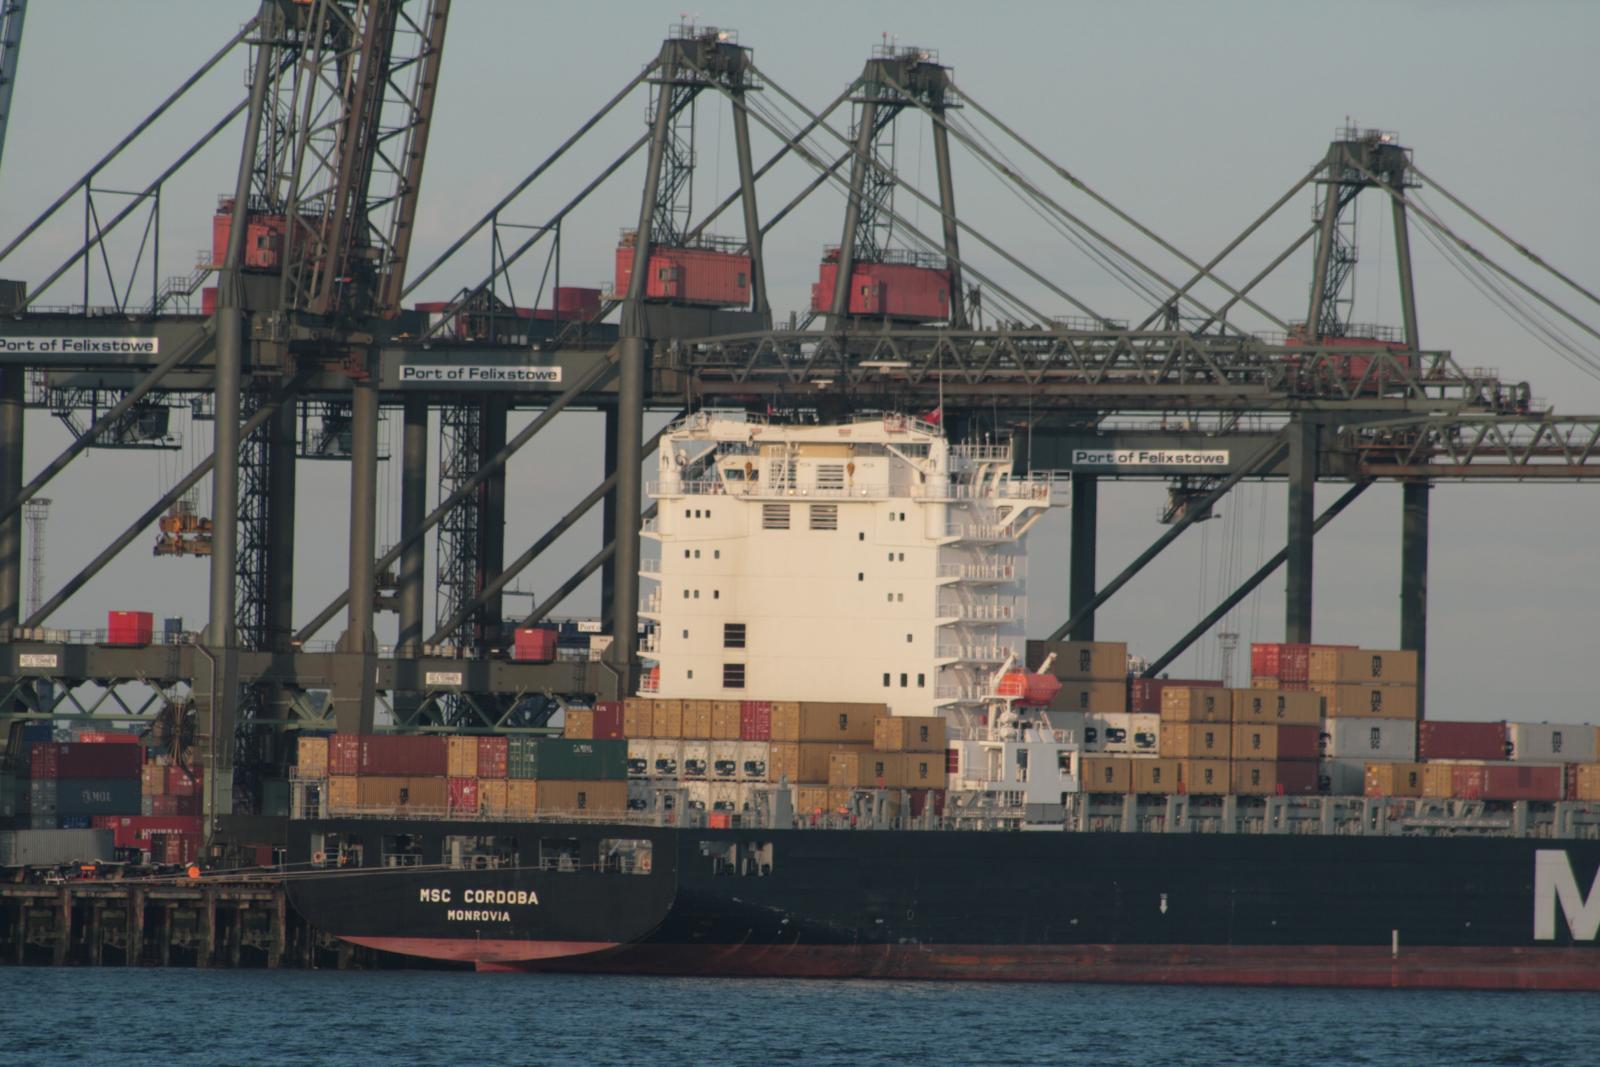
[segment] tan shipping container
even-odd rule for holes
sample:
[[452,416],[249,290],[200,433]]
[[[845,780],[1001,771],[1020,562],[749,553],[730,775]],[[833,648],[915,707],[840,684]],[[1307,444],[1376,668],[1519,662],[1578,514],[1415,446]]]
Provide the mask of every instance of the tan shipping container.
[[902,755],[902,787],[914,789],[945,789],[947,780],[945,751],[941,750],[937,752],[907,752]]
[[1600,763],[1575,764],[1574,787],[1575,799],[1585,801],[1600,801]]
[[1273,723],[1279,725],[1318,725],[1322,717],[1322,698],[1319,692],[1254,688],[1233,690],[1232,718],[1235,723]]
[[537,812],[538,793],[541,782],[529,779],[507,779],[506,784],[506,815],[513,817],[531,817]]
[[736,741],[741,739],[741,706],[739,701],[716,701],[712,702],[710,740],[729,740]]
[[479,744],[477,736],[452,736],[447,739],[447,772],[450,777],[466,778],[478,776],[478,758]]
[[401,777],[373,776],[357,778],[357,806],[363,810],[392,811],[403,813],[409,811],[442,813],[446,808],[446,779],[441,777]]
[[624,736],[631,739],[636,738],[644,739],[653,737],[651,731],[653,727],[653,698],[631,697],[624,700],[623,730]]
[[627,783],[623,781],[555,780],[539,780],[536,792],[536,810],[541,813],[616,814],[627,810]]
[[1273,761],[1278,758],[1278,727],[1274,724],[1261,724],[1244,723],[1232,725],[1231,755],[1234,760]]
[[1251,678],[1251,688],[1255,689],[1276,690],[1280,688],[1280,681],[1277,677],[1260,676],[1256,676]]
[[772,742],[770,747],[769,776],[773,782],[786,777],[791,784],[822,784],[829,780],[829,756],[839,747],[829,743]]
[[1182,774],[1185,792],[1191,795],[1225,795],[1230,789],[1230,764],[1227,760],[1207,759],[1185,759],[1183,763]]
[[1373,685],[1414,685],[1417,681],[1417,660],[1415,651],[1354,649],[1330,647],[1314,647],[1309,652],[1307,680],[1314,683]]
[[594,722],[595,718],[593,710],[587,709],[568,709],[565,713],[565,724],[563,734],[567,739],[590,740],[594,739]]
[[1454,772],[1452,764],[1440,763],[1427,763],[1422,765],[1423,771],[1423,787],[1422,796],[1430,798],[1450,798],[1454,793]]
[[1187,723],[1226,723],[1231,720],[1233,698],[1229,690],[1213,687],[1172,686],[1163,689],[1161,695],[1161,718],[1164,722]]
[[1159,739],[1158,752],[1161,757],[1188,760],[1214,758],[1226,760],[1231,753],[1231,727],[1224,723],[1196,722],[1167,722],[1162,725]]
[[1270,760],[1252,759],[1234,760],[1229,766],[1230,788],[1235,795],[1274,795],[1277,791],[1276,763]]
[[795,792],[795,807],[798,814],[805,816],[820,813],[826,813],[829,809],[829,787],[816,785],[796,787]]
[[1026,663],[1030,669],[1038,670],[1052,651],[1056,655],[1047,673],[1061,679],[1092,679],[1121,681],[1127,677],[1127,646],[1125,642],[1064,642],[1028,641],[1026,649]]
[[300,778],[322,778],[327,776],[329,744],[328,737],[299,737],[297,747],[297,762]]
[[946,724],[943,716],[891,716],[885,715],[874,720],[873,747],[881,751],[896,752],[943,752],[946,741]]
[[901,753],[877,751],[863,747],[831,751],[829,759],[828,784],[832,787],[863,788],[900,788],[902,784],[904,758]]
[[1425,784],[1425,768],[1423,764],[1391,762],[1369,762],[1365,765],[1364,780],[1364,795],[1376,797],[1423,797]]
[[1127,711],[1127,686],[1125,681],[1093,681],[1069,680],[1063,682],[1062,687],[1050,704],[1050,711],[1080,711],[1099,714],[1123,713]]
[[1318,683],[1311,687],[1324,699],[1324,712],[1327,717],[1417,719],[1416,687],[1409,685],[1367,685]]
[[332,815],[346,814],[357,810],[359,802],[358,784],[360,780],[354,776],[333,776],[328,779],[326,802],[327,812]]
[[851,810],[854,790],[850,787],[834,787],[830,786],[827,791],[829,810],[836,813],[841,813]]
[[1122,757],[1086,757],[1082,759],[1081,791],[1088,793],[1127,793],[1133,788],[1133,763],[1138,761]]
[[711,736],[712,718],[712,702],[708,700],[685,700],[683,704],[682,725],[682,737],[687,740],[709,740]]
[[1181,780],[1182,761],[1174,759],[1157,758],[1132,760],[1133,792],[1144,794],[1171,794],[1179,792]]
[[773,741],[800,742],[872,743],[875,718],[885,712],[882,704],[834,702],[773,702],[771,723],[771,737]]
[[653,704],[651,716],[651,736],[660,739],[681,739],[682,735],[684,701],[677,699],[657,699]]
[[480,804],[485,814],[491,817],[502,817],[508,814],[508,779],[479,779],[478,788]]

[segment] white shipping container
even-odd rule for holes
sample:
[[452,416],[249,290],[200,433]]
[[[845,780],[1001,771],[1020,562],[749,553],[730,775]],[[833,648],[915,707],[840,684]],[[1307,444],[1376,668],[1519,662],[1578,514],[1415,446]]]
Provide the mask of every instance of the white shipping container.
[[[1320,774],[1329,780],[1329,795],[1342,796],[1356,796],[1363,795],[1365,790],[1365,767],[1369,760],[1360,758],[1347,758],[1345,759],[1323,759],[1320,764]],[[1373,720],[1361,720],[1365,723]]]
[[1527,723],[1507,722],[1508,732],[1512,748],[1510,759],[1516,762],[1545,763],[1588,763],[1596,760],[1596,727],[1587,724],[1543,723]]
[[650,767],[653,759],[654,741],[649,739],[629,738],[627,744],[627,772],[629,778],[642,779],[650,774]]
[[652,782],[641,780],[630,780],[627,784],[627,800],[628,810],[635,813],[648,812],[655,810],[656,794],[656,787]]
[[689,810],[703,813],[710,811],[712,785],[706,781],[684,783],[683,790],[686,805]]
[[703,780],[708,777],[710,760],[710,743],[703,740],[693,740],[681,742],[680,776],[687,780]]
[[708,810],[717,813],[740,814],[748,787],[729,782],[713,782],[710,786]]
[[1356,717],[1328,717],[1324,724],[1324,733],[1328,736],[1324,754],[1332,760],[1412,761],[1416,756],[1416,722],[1408,719],[1387,719]]
[[762,741],[745,741],[738,744],[738,762],[737,779],[743,782],[763,782],[768,781],[770,753],[770,743]]
[[741,741],[711,741],[709,745],[710,755],[709,760],[708,777],[714,781],[740,781],[740,763]]
[[1125,713],[1086,713],[1083,722],[1083,748],[1085,752],[1118,755],[1155,754],[1158,746],[1159,715],[1150,713]]
[[678,778],[681,763],[683,742],[673,740],[655,740],[650,743],[650,760],[647,772],[648,776],[654,778]]
[[0,866],[54,866],[67,863],[109,861],[113,858],[113,831],[106,829],[25,829],[0,833]]

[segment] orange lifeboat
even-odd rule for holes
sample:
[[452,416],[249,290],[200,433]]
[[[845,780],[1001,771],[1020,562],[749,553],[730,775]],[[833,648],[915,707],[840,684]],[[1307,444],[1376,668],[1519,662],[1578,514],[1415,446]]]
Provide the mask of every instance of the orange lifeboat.
[[1003,675],[996,691],[999,696],[1014,699],[1018,705],[1026,707],[1048,707],[1062,687],[1061,681],[1052,675],[1023,671],[1011,671]]

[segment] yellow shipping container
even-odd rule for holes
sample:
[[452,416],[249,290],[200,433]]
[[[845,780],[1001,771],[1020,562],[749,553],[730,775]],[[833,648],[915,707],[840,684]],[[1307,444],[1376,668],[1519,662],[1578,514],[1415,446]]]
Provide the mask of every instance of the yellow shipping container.
[[478,785],[480,805],[485,815],[493,817],[502,817],[508,814],[508,779],[480,779]]
[[798,814],[809,815],[825,813],[829,810],[829,786],[802,786],[795,789],[795,803]]
[[1088,793],[1128,793],[1133,784],[1133,771],[1132,764],[1138,761],[1120,757],[1084,757],[1082,761],[1081,791]]
[[1132,760],[1133,792],[1144,794],[1172,794],[1179,791],[1181,780],[1182,762],[1175,759],[1156,758]]
[[1050,653],[1056,654],[1048,672],[1059,679],[1124,680],[1127,676],[1127,646],[1125,642],[1066,642],[1028,641],[1026,648],[1026,661],[1030,669],[1038,670]]
[[1231,756],[1234,760],[1275,761],[1278,755],[1278,727],[1274,724],[1241,723],[1232,726]]
[[770,747],[769,776],[773,782],[786,777],[791,784],[823,784],[829,781],[829,757],[839,747],[829,743],[772,742]]
[[1423,797],[1425,785],[1425,765],[1416,763],[1369,762],[1365,765],[1364,782],[1364,795],[1376,797]]
[[1204,759],[1188,759],[1183,761],[1182,773],[1185,792],[1191,795],[1219,795],[1226,794],[1230,787],[1230,764],[1227,760]]
[[773,702],[770,737],[773,741],[802,742],[871,743],[874,735],[874,719],[885,711],[883,704],[835,702]]
[[303,778],[322,778],[327,776],[328,764],[329,741],[327,737],[299,737],[297,747],[297,764],[299,768],[299,775]]
[[1213,758],[1226,760],[1231,753],[1231,727],[1225,723],[1193,722],[1168,722],[1163,724],[1159,735],[1158,752],[1161,757],[1191,760]]
[[1319,683],[1312,686],[1312,690],[1321,695],[1324,701],[1324,714],[1329,717],[1348,717],[1417,719],[1416,687],[1411,685],[1368,685]]
[[1441,763],[1423,763],[1423,796],[1431,798],[1450,798],[1453,794],[1454,773],[1452,765]]
[[357,807],[364,811],[429,814],[443,813],[446,809],[446,779],[439,777],[416,777],[364,776],[357,778]]
[[919,789],[923,788],[936,789],[944,789],[947,781],[946,764],[946,756],[943,751],[926,753],[910,752],[902,754],[902,786],[906,788]]
[[329,815],[338,815],[351,813],[357,810],[359,802],[358,779],[354,776],[332,776],[328,780],[325,802]]
[[1063,682],[1062,687],[1048,708],[1053,711],[1080,711],[1096,714],[1113,714],[1126,712],[1128,706],[1126,681],[1095,681],[1069,680]]
[[589,709],[568,709],[565,713],[564,738],[580,740],[594,740],[594,711]]
[[532,817],[538,810],[538,790],[541,783],[530,779],[505,779],[506,789],[505,814],[510,817]]
[[739,701],[712,701],[710,739],[715,740],[739,740],[741,736],[741,707]]
[[682,738],[692,740],[705,740],[711,738],[712,720],[712,702],[708,700],[684,700],[683,705],[682,728]]
[[829,810],[836,813],[844,813],[851,809],[854,789],[847,787],[829,787],[827,791]]
[[1233,690],[1232,718],[1235,723],[1273,723],[1279,725],[1319,725],[1322,717],[1322,694],[1310,691],[1254,688]]
[[833,787],[862,788],[900,788],[902,784],[904,758],[901,753],[883,752],[863,747],[835,749],[829,756],[828,784]]
[[1161,719],[1166,722],[1189,723],[1226,723],[1231,720],[1233,699],[1231,691],[1215,687],[1170,686],[1161,691]]
[[1230,780],[1230,790],[1237,795],[1274,795],[1277,791],[1277,772],[1276,763],[1270,760],[1249,759],[1233,761],[1229,766]]
[[1326,647],[1314,647],[1309,651],[1308,680],[1313,683],[1376,685],[1415,685],[1418,677],[1416,652],[1412,651],[1353,649]]
[[653,704],[651,718],[651,736],[660,739],[681,739],[682,735],[684,701],[676,699],[657,699]]
[[1275,690],[1280,688],[1280,681],[1275,677],[1252,677],[1251,682],[1251,688],[1256,689]]
[[1575,765],[1575,798],[1584,801],[1600,801],[1600,763],[1588,763]]
[[478,777],[478,761],[479,739],[474,736],[452,736],[447,739],[447,772],[450,777]]
[[874,720],[873,747],[881,751],[898,752],[943,752],[946,740],[946,724],[943,716],[896,716],[884,715]]
[[627,783],[623,781],[601,781],[546,779],[539,781],[536,795],[537,811],[541,813],[602,814],[618,814],[627,810]]
[[625,737],[643,739],[653,737],[653,698],[631,697],[624,700],[624,714],[623,731]]

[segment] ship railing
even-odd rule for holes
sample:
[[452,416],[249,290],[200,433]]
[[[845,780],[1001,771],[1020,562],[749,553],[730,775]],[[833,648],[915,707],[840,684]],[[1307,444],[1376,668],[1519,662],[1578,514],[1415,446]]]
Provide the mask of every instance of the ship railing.
[[1021,616],[1018,601],[1013,597],[1000,598],[990,598],[969,602],[942,600],[937,604],[936,613],[939,617],[957,618],[962,621],[973,622],[1008,622],[1018,620]]
[[945,659],[954,659],[990,663],[1003,662],[1013,651],[1005,647],[996,645],[937,644],[936,649],[936,658]]
[[952,446],[950,452],[953,457],[970,462],[1011,462],[1013,454],[1012,445],[1008,444],[963,444]]
[[947,524],[945,532],[946,538],[962,541],[981,542],[1005,542],[1014,541],[1019,538],[1012,527],[989,524],[978,524],[953,522]]
[[641,606],[641,610],[647,613],[660,613],[662,600],[659,590],[657,590],[644,599]]
[[974,701],[983,699],[987,695],[981,686],[970,684],[946,684],[935,686],[935,698],[941,700],[953,700]]
[[652,517],[643,520],[641,524],[641,532],[645,534],[654,534],[659,532],[659,521],[658,517]]
[[979,582],[991,581],[996,582],[1007,582],[1018,580],[1024,576],[1025,568],[1015,563],[947,563],[938,565],[937,573],[940,578],[953,578],[966,581]]
[[656,575],[660,574],[661,562],[660,558],[656,557],[650,557],[648,558],[642,558],[639,562],[638,569],[640,574],[645,574]]

